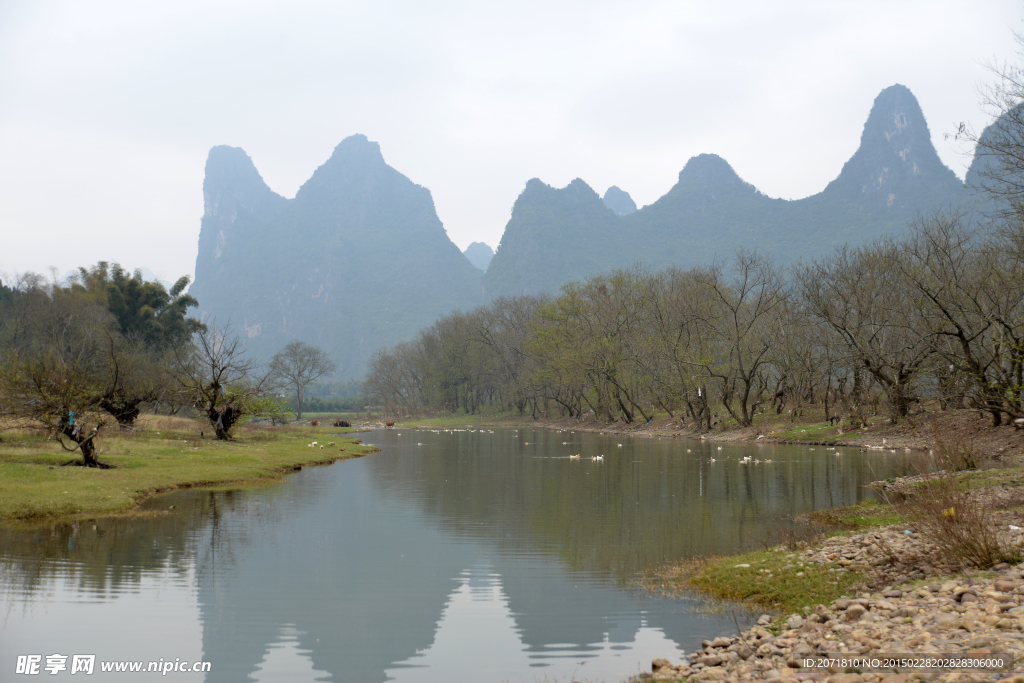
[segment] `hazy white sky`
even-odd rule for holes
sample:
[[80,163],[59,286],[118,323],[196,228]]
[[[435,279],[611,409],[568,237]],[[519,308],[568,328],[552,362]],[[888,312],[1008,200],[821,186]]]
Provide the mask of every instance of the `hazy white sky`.
[[290,198],[343,138],[359,132],[380,143],[386,162],[430,191],[450,237],[461,249],[476,240],[496,247],[518,194],[532,176],[559,188],[579,176],[601,194],[613,183],[630,192],[638,205],[650,204],[669,189],[689,157],[704,152],[720,153],[742,177],[772,197],[799,198],[821,191],[855,150],[872,101],[881,89],[900,82],[915,92],[941,158],[962,178],[968,159],[942,136],[964,120],[980,128],[990,120],[978,107],[977,87],[991,79],[984,64],[1017,58],[1012,31],[1023,29],[1024,7],[1018,0],[844,0],[695,2],[518,0],[510,2],[176,0],[172,2],[0,0],[0,272],[67,270],[103,259],[151,269],[166,280],[193,272],[201,216],[203,169],[209,147],[222,144],[244,147],[271,188]]

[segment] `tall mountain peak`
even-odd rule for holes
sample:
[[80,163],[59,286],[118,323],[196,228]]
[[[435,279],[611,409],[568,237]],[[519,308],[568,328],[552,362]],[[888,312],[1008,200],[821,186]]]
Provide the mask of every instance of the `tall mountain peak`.
[[364,134],[354,134],[341,141],[334,149],[330,158],[327,163],[360,161],[374,163],[384,163],[379,143],[369,140]]
[[530,204],[536,202],[548,203],[553,201],[558,202],[582,202],[592,206],[595,201],[601,204],[601,198],[586,182],[579,178],[574,179],[565,188],[556,188],[543,182],[536,177],[528,181],[523,191],[517,200],[515,205]]
[[[230,318],[247,335],[249,350],[265,359],[295,338],[324,348],[336,362],[341,378],[361,376],[373,351],[410,337],[439,315],[480,303],[480,274],[449,239],[438,216],[429,190],[415,183],[385,163],[378,144],[359,134],[344,139],[290,201],[279,197],[282,206],[266,206],[264,211],[239,212],[226,229],[225,221],[234,214],[220,212],[216,221],[203,217],[195,286],[202,311],[223,320]],[[248,158],[239,150],[224,157],[241,169]],[[258,176],[253,167],[248,173],[250,186]],[[246,239],[237,239],[231,234],[243,231]],[[217,168],[208,183],[216,184]]]
[[226,145],[219,145],[211,148],[206,162],[204,187],[218,190],[231,187],[257,187],[266,188],[266,185],[248,154],[241,147],[233,147]]
[[689,159],[684,167],[679,173],[678,184],[682,186],[691,186],[697,188],[720,188],[743,189],[752,186],[742,180],[728,162],[718,155],[703,153]]
[[916,98],[907,86],[895,84],[881,91],[874,101],[862,133],[861,145],[870,144],[874,139],[881,145],[883,139],[892,151],[898,154],[913,145],[930,145],[931,139],[924,115]]
[[921,203],[920,193],[931,195],[957,193],[962,185],[954,173],[943,164],[936,153],[924,115],[916,98],[906,86],[896,84],[885,89],[876,97],[864,127],[858,150],[844,166],[840,174],[825,190],[823,194],[834,194],[861,204],[869,210],[887,212],[896,211],[902,213]]
[[495,253],[488,244],[481,242],[473,242],[462,252],[474,267],[482,271],[486,271]]
[[377,194],[381,184],[406,178],[391,167],[385,162],[378,143],[367,139],[366,135],[356,134],[346,138],[335,147],[331,155],[300,188],[296,195],[297,199],[313,194],[323,199],[334,196],[342,187],[368,197]]
[[204,215],[210,217],[224,216],[229,223],[235,221],[231,214],[241,211],[263,211],[266,203],[280,203],[281,197],[271,191],[257,170],[249,155],[242,148],[220,145],[212,148],[209,153],[205,167],[205,176],[203,189],[204,197]]
[[266,184],[251,159],[242,148],[220,145],[210,149],[205,167],[205,177],[203,186],[204,214],[202,218],[196,265],[196,280],[189,292],[198,298],[206,295],[204,288],[230,244],[249,237],[263,217],[274,215],[287,204],[288,200],[272,191]]
[[615,254],[580,257],[579,242],[581,238],[603,244],[609,239],[616,215],[587,183],[577,177],[564,188],[555,188],[535,178],[530,180],[514,204],[511,216],[494,257],[483,277],[485,297],[536,293],[553,290],[564,281],[602,270],[614,260]]
[[619,215],[626,215],[637,211],[637,206],[629,194],[618,187],[614,185],[609,187],[602,199],[606,206]]

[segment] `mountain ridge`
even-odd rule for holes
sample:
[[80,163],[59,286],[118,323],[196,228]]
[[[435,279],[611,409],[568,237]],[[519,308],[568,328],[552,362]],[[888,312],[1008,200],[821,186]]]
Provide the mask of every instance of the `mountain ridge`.
[[201,227],[195,286],[203,316],[235,322],[253,354],[264,360],[295,338],[327,350],[339,368],[338,379],[361,377],[374,351],[410,337],[443,313],[480,304],[480,274],[450,240],[436,212],[431,193],[385,163],[378,144],[359,134],[344,139],[300,188],[293,199],[278,203],[263,190],[236,151],[226,164],[218,147],[211,150],[206,208]]
[[[700,265],[730,257],[737,247],[758,248],[783,265],[819,255],[847,242],[863,243],[889,232],[899,232],[917,213],[930,211],[964,199],[964,187],[954,173],[943,165],[933,147],[924,115],[910,89],[898,84],[886,88],[876,97],[866,119],[859,147],[836,177],[818,194],[796,200],[771,198],[740,177],[726,160],[715,154],[699,154],[690,158],[679,173],[676,184],[655,202],[627,215],[595,216],[591,232],[574,228],[580,219],[571,215],[580,187],[552,188],[544,202],[537,202],[530,181],[513,206],[513,212],[483,282],[486,298],[555,291],[567,281],[640,262],[651,267]],[[523,250],[526,245],[538,245],[545,234],[556,234],[577,245],[576,266],[566,266],[551,255],[535,253],[542,260],[531,264],[529,278],[510,275],[521,264],[531,260]]]
[[338,380],[361,376],[375,351],[409,338],[447,312],[470,309],[500,296],[554,292],[566,282],[641,263],[648,267],[703,265],[730,259],[737,247],[757,248],[783,265],[820,256],[845,243],[860,244],[888,233],[899,233],[913,216],[954,204],[970,196],[953,172],[938,160],[922,110],[910,90],[899,84],[884,89],[873,101],[856,151],[821,192],[799,200],[773,199],[739,176],[726,159],[708,152],[691,157],[679,172],[675,184],[655,202],[638,209],[629,194],[612,185],[602,196],[579,177],[560,189],[532,177],[514,202],[508,224],[489,264],[490,247],[476,242],[463,253],[448,239],[430,192],[387,164],[379,144],[358,133],[343,139],[289,200],[275,193],[264,182],[251,158],[241,148],[219,145],[210,150],[203,187],[204,203],[193,293],[207,319],[233,320],[256,356],[265,359],[295,338],[325,348],[339,366]]

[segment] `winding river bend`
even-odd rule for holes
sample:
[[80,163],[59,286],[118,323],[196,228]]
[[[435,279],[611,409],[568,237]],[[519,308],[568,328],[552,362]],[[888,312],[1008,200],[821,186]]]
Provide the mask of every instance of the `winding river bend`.
[[[208,661],[212,669],[205,674],[95,674],[87,680],[270,681],[402,682],[624,680],[660,656],[680,658],[704,639],[736,630],[733,616],[700,614],[695,599],[672,600],[641,593],[630,582],[647,567],[673,559],[761,547],[799,512],[857,502],[870,495],[861,484],[893,474],[895,455],[791,446],[729,445],[526,429],[439,431],[398,429],[364,435],[383,451],[362,459],[303,471],[270,488],[238,491],[182,491],[149,500],[152,516],[60,525],[27,531],[0,530],[0,586],[4,607],[0,644],[0,679],[9,680],[18,655],[96,654],[96,661]],[[66,670],[45,679],[74,678]]]

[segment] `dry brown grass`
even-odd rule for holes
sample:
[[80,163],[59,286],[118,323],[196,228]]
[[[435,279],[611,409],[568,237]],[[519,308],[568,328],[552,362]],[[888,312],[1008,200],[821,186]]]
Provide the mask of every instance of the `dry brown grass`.
[[894,510],[907,525],[916,530],[939,550],[944,559],[962,568],[971,567],[987,569],[1001,562],[1017,563],[1024,559],[1024,548],[1019,538],[1009,534],[1004,516],[999,509],[1005,507],[1004,497],[989,489],[972,487],[969,478],[957,473],[977,464],[976,451],[966,442],[953,442],[940,447],[931,455],[923,457],[918,465],[922,481],[898,494],[889,494],[889,501]]
[[140,429],[152,431],[187,432],[197,432],[205,428],[207,432],[211,430],[206,423],[197,419],[179,416],[147,414],[138,416],[135,426]]
[[936,442],[937,461],[946,471],[957,472],[977,469],[982,457],[974,447],[972,442],[956,439],[948,443],[941,439]]
[[13,433],[20,433],[34,431],[44,430],[45,426],[40,422],[24,418],[1,417],[0,420],[0,437],[6,434]]

